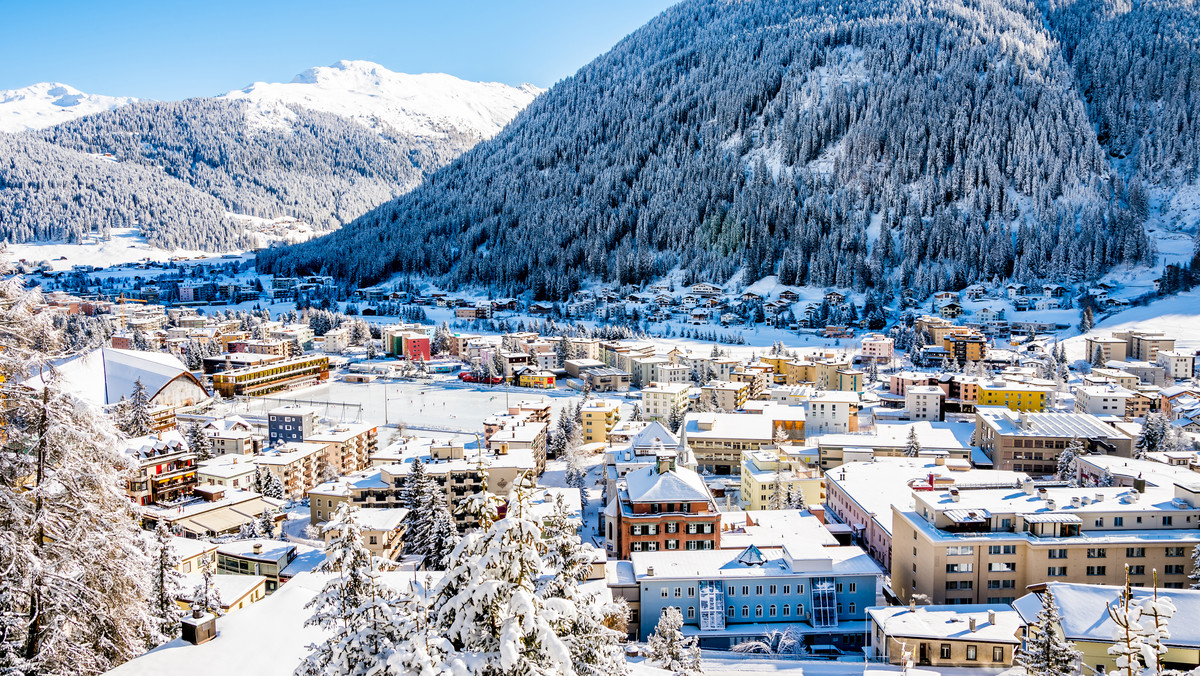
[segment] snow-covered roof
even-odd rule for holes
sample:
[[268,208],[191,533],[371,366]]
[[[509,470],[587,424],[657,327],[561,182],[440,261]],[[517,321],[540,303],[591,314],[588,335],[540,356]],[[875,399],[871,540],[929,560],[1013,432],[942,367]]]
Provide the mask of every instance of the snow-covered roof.
[[1080,413],[1037,412],[1021,413],[1000,406],[981,406],[977,408],[978,418],[1001,435],[1010,436],[1036,436],[1098,438],[1124,438],[1121,433],[1090,414]]
[[[1017,637],[1025,623],[1020,614],[1008,605],[950,605],[918,606],[915,611],[905,606],[876,607],[867,609],[867,613],[883,630],[888,637],[958,640],[1016,644],[1020,642]],[[970,619],[975,619],[975,629],[971,630]]]
[[739,560],[746,550],[716,549],[718,550],[633,552],[630,556],[637,580],[644,582],[655,579],[695,579],[761,577],[784,577],[792,575],[882,575],[884,571],[858,546],[823,547],[818,545],[807,544],[795,547],[763,548],[758,551],[764,559],[760,564],[747,564]]
[[[266,577],[258,575],[222,574],[216,574],[211,577],[213,585],[216,589],[221,599],[222,603],[226,607],[242,598],[259,586],[265,584]],[[182,575],[181,586],[182,593],[181,598],[190,602],[195,589],[198,585],[202,584],[203,576],[199,573],[188,573]]]
[[369,509],[359,509],[354,514],[356,521],[363,530],[382,531],[390,531],[398,529],[409,510],[406,508],[373,508]]
[[204,540],[195,539],[176,536],[171,536],[170,542],[172,550],[182,561],[211,552],[217,549],[218,545]]
[[656,447],[660,445],[667,447],[674,447],[679,445],[679,439],[658,421],[652,421],[630,439],[629,446],[636,448]]
[[965,453],[972,447],[970,441],[975,428],[970,423],[918,421],[909,423],[877,423],[870,433],[824,434],[816,438],[818,446],[837,448],[855,447],[862,448],[903,448],[907,443],[909,431],[914,430],[921,448],[925,450],[942,450]]
[[[180,377],[189,379],[203,392],[203,386],[178,358],[169,354],[102,347],[58,365],[54,371],[58,387],[91,404],[101,406],[114,404],[132,395],[136,381],[140,379],[150,400],[169,383]],[[45,384],[48,373],[28,379],[24,384],[37,389]]]
[[152,457],[175,453],[188,452],[188,447],[180,433],[174,430],[169,430],[163,432],[130,439],[126,442],[125,452],[140,460]]
[[[290,676],[308,651],[307,645],[321,641],[328,633],[317,626],[304,626],[312,612],[306,605],[321,589],[331,574],[308,573],[296,576],[272,595],[239,611],[217,619],[218,633],[214,639],[197,647],[178,638],[110,671],[110,676],[210,676],[214,674],[254,674],[258,676]],[[380,572],[380,581],[393,589],[423,589],[429,576],[435,585],[441,573]]]
[[711,496],[703,480],[695,471],[680,466],[660,474],[656,465],[631,471],[625,477],[627,493],[631,502],[667,503],[682,502],[707,502],[711,500]]
[[[1053,582],[1047,585],[1054,597],[1062,618],[1061,627],[1067,639],[1112,643],[1115,626],[1107,610],[1109,604],[1117,600],[1123,588],[1116,586]],[[1166,645],[1193,649],[1200,648],[1200,623],[1185,620],[1200,616],[1200,590],[1160,589],[1156,593],[1161,597],[1169,598],[1177,608],[1176,619],[1170,623],[1170,638],[1164,639]],[[1033,622],[1043,606],[1039,593],[1034,592],[1018,598],[1012,605],[1026,622]],[[1147,598],[1155,593],[1154,589],[1133,587],[1131,592],[1135,598]]]

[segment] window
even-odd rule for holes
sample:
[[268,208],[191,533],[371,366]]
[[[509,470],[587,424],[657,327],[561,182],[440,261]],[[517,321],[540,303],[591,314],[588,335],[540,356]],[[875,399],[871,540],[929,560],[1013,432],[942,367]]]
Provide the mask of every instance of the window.
[[674,539],[666,540],[665,545],[666,550],[677,550],[679,541]]
[[1048,577],[1065,577],[1067,574],[1067,567],[1063,566],[1058,567],[1048,567],[1047,572]]
[[763,607],[760,605],[756,605],[755,608],[755,617],[762,617],[763,615]]
[[847,607],[848,608],[847,612],[852,614],[855,613],[856,609],[856,604],[854,603],[849,603]]
[[968,645],[966,651],[966,659],[969,661],[973,661],[977,660],[977,646],[973,645]]
[[1106,558],[1106,548],[1088,548],[1087,551],[1087,558]]
[[1130,566],[1129,571],[1131,575],[1145,575],[1145,565],[1137,565],[1135,566]]
[[998,663],[1003,663],[1005,659],[1004,654],[1004,646],[993,646],[993,652],[992,661]]
[[993,545],[989,547],[989,555],[1012,555],[1016,553],[1016,545]]
[[669,590],[665,587],[661,589],[661,597],[664,598],[668,598],[669,596]]
[[678,598],[682,597],[682,588],[680,587],[675,587],[674,590],[674,598]]
[[1131,547],[1126,549],[1126,558],[1141,558],[1145,556],[1145,547]]
[[742,613],[742,617],[748,617],[749,615],[749,608],[748,606],[744,606],[743,605],[741,615]]
[[1162,518],[1162,526],[1168,526],[1172,525],[1173,517],[1169,515],[1164,515]]
[[790,589],[790,585],[784,585],[783,588],[783,592],[781,592],[785,595],[787,595],[791,593]]
[[782,615],[787,618],[790,614],[790,606],[786,604],[785,603],[782,607]]
[[1184,573],[1184,565],[1164,565],[1164,574],[1169,575],[1178,575]]
[[727,608],[727,617],[731,618],[735,617],[735,606],[731,605],[730,604]]
[[1104,576],[1106,573],[1106,566],[1087,566],[1086,571],[1087,576]]
[[763,587],[760,585],[756,585],[755,590],[755,594],[760,597],[763,593]]
[[749,587],[747,586],[742,586],[741,590],[741,594],[744,596],[748,596],[749,594]]
[[695,619],[695,606],[689,606],[687,610],[687,619]]
[[946,564],[946,573],[969,573],[973,571],[973,564],[969,563],[963,563],[959,564]]
[[991,562],[988,567],[988,572],[1015,572],[1016,565],[1015,562]]
[[777,606],[773,604],[769,606],[768,613],[770,617],[775,617],[777,613]]
[[1166,557],[1182,557],[1186,556],[1184,547],[1166,547]]
[[727,595],[730,596],[736,596],[736,587],[732,585],[727,588]]
[[944,643],[940,645],[940,652],[939,657],[942,659],[947,659],[947,660],[951,658],[951,645]]
[[843,587],[842,583],[837,583],[836,586],[836,592],[838,593],[842,593],[843,589]]
[[642,535],[642,525],[632,525],[631,528],[631,535],[638,536]]
[[946,556],[973,555],[973,546],[950,546],[946,548]]
[[969,590],[973,588],[973,581],[969,580],[947,580],[944,587],[948,590]]
[[1015,580],[1009,579],[1002,580],[988,580],[988,589],[1008,589],[1015,588]]
[[849,593],[856,593],[856,583],[849,583],[849,585],[848,589]]
[[769,594],[772,595],[776,595],[777,593],[777,585],[770,585],[769,588]]
[[1117,516],[1119,517],[1114,517],[1114,526],[1117,527],[1122,527],[1123,525],[1123,517]]
[[1048,551],[1048,558],[1053,559],[1064,559],[1068,557],[1068,549],[1052,549]]

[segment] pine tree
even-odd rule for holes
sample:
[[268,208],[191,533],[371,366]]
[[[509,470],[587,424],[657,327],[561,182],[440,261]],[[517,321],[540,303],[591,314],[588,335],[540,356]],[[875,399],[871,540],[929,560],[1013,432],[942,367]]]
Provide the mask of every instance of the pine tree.
[[1085,449],[1082,441],[1075,437],[1060,453],[1057,460],[1057,471],[1056,476],[1059,481],[1075,481],[1076,475],[1077,457],[1085,453]]
[[214,575],[212,571],[212,559],[208,554],[201,558],[199,563],[202,574],[202,579],[193,590],[191,607],[206,612],[219,616],[224,615],[222,599],[215,584]]
[[1142,672],[1142,658],[1145,648],[1143,634],[1143,627],[1140,623],[1141,617],[1141,607],[1133,598],[1129,581],[1128,564],[1126,564],[1126,584],[1117,600],[1108,607],[1108,613],[1114,624],[1114,645],[1109,648],[1107,652],[1114,657],[1118,672],[1131,676],[1140,676]]
[[133,393],[123,409],[123,416],[118,423],[122,432],[131,438],[142,437],[154,432],[153,420],[149,412],[150,408],[149,398],[140,378],[135,381]]
[[685,409],[680,404],[672,407],[666,421],[667,426],[670,431],[675,434],[679,434],[685,419]]
[[305,607],[313,610],[313,615],[305,622],[305,626],[318,626],[328,633],[323,642],[309,645],[309,654],[295,671],[296,676],[373,676],[384,671],[398,644],[403,643],[407,623],[399,615],[394,601],[401,595],[379,582],[377,561],[366,548],[352,506],[344,502],[322,530],[331,537],[321,571],[333,574],[321,590]]
[[681,675],[688,676],[701,673],[700,652],[696,637],[685,637],[682,632],[683,620],[680,610],[674,606],[667,606],[661,611],[659,620],[653,633],[648,639],[647,650],[648,659],[659,664],[664,669]]
[[1097,345],[1093,351],[1091,358],[1091,366],[1097,368],[1101,368],[1105,366],[1105,362],[1103,356],[1103,352],[1101,346]]
[[919,455],[921,448],[916,432],[915,427],[911,426],[910,425],[906,443],[902,453],[906,457],[915,457]]
[[285,488],[280,478],[274,472],[266,471],[264,477],[264,481],[262,494],[264,497],[276,499],[284,499],[286,496]]
[[444,570],[448,564],[451,554],[459,542],[460,538],[455,521],[446,504],[445,497],[441,491],[434,491],[431,495],[431,504],[426,507],[431,514],[427,544],[423,547],[425,558],[425,568],[432,570]]
[[[60,391],[45,366],[61,347],[60,335],[41,308],[41,295],[26,290],[19,276],[0,278],[0,427],[5,442],[0,447],[0,581],[0,674],[97,674],[109,670],[164,639],[160,633],[162,619],[154,614],[154,565],[125,492],[126,477],[132,469],[130,459],[120,452],[120,433],[102,413]],[[35,370],[49,376],[37,389],[21,384]]]
[[193,422],[187,426],[187,444],[190,451],[196,455],[198,461],[208,460],[213,457],[213,447],[212,440],[203,431],[201,425],[197,422]]
[[1051,590],[1048,586],[1041,596],[1042,608],[1029,628],[1029,632],[1024,646],[1018,650],[1014,656],[1014,663],[1025,668],[1028,673],[1043,676],[1072,676],[1076,671],[1081,655],[1070,643],[1060,636],[1061,619]]
[[1134,456],[1140,459],[1144,458],[1147,453],[1159,451],[1164,443],[1169,440],[1171,428],[1167,415],[1159,412],[1151,412],[1145,416],[1141,432],[1136,443]]
[[154,533],[154,547],[152,553],[154,560],[154,588],[152,600],[152,612],[159,621],[159,632],[165,640],[173,639],[179,634],[182,612],[176,600],[181,592],[182,574],[178,571],[179,559],[173,548],[171,531],[164,521],[159,521]]

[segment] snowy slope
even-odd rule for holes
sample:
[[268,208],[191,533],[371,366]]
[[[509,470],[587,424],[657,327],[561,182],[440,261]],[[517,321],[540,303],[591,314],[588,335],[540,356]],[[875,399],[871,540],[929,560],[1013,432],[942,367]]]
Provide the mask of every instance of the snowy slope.
[[286,105],[297,105],[354,119],[372,128],[381,129],[381,123],[399,132],[416,136],[439,136],[452,129],[485,139],[493,136],[542,91],[531,85],[515,87],[499,83],[468,82],[446,74],[407,74],[393,72],[373,62],[342,60],[328,67],[312,68],[298,75],[289,83],[258,82],[226,94],[225,98],[250,100],[253,104],[247,113],[252,124],[269,128],[288,128],[292,114]]
[[19,89],[0,90],[0,132],[14,133],[28,130],[45,128],[83,116],[112,109],[137,101],[131,97],[113,97],[84,93],[68,85],[57,83],[40,83]]

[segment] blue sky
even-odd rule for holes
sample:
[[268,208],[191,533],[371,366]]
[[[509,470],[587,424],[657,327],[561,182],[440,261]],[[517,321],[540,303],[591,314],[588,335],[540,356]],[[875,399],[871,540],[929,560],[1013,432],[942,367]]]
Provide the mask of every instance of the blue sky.
[[349,1],[165,0],[0,0],[0,90],[46,81],[65,82],[86,92],[167,100],[223,93],[256,81],[286,81],[307,68],[346,59],[371,60],[399,73],[444,72],[467,79],[550,86],[602,53],[671,4],[675,0],[503,0]]

